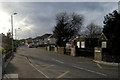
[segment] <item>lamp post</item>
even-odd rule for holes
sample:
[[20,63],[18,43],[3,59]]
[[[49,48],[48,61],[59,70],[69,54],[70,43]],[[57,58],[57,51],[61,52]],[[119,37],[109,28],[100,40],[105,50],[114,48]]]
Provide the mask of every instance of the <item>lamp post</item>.
[[14,47],[13,40],[14,40],[13,37],[13,16],[17,14],[18,13],[13,13],[11,16],[11,28],[12,40],[12,54],[13,52]]
[[15,30],[14,39],[17,40],[18,39],[17,36],[17,31],[21,29],[20,28],[16,28]]

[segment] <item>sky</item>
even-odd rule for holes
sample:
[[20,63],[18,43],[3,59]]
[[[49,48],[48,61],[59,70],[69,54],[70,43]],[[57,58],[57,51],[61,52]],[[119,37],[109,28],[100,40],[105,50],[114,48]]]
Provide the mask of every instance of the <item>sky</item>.
[[[84,21],[83,25],[84,27],[92,22],[93,22],[98,25],[102,27],[103,27],[103,23],[104,17],[106,14],[110,13],[114,10],[118,9],[118,3],[116,2],[106,2],[108,1],[104,2],[94,2],[94,0],[93,1],[93,2],[58,2],[0,2],[0,33],[4,33],[6,34],[10,29],[11,31],[11,16],[12,14],[13,16],[14,25],[14,32],[16,29],[16,38],[19,39],[25,38],[32,37],[40,36],[47,33],[52,33],[54,27],[56,23],[55,17],[57,16],[55,15],[61,12],[66,12],[71,13],[75,12],[76,13],[84,16]],[[17,15],[14,15],[13,14],[13,13],[17,13]]]

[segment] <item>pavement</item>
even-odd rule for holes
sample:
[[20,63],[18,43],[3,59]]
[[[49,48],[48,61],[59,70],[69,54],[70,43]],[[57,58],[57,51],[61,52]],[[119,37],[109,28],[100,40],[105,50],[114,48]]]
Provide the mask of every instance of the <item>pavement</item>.
[[[0,64],[1,66],[0,65],[1,68],[0,73],[1,71],[0,79],[2,79],[4,72],[7,66],[10,62],[14,56],[12,56],[8,59],[7,60],[6,62],[2,61],[4,60],[2,59]],[[4,55],[2,58],[3,58],[6,56]]]
[[[3,77],[20,78],[48,78],[46,79],[53,78],[118,78],[118,74],[119,70],[117,66],[113,66],[109,65],[100,64],[100,61],[94,61],[91,59],[83,57],[76,57],[64,55],[53,52],[45,51],[38,48],[28,48],[24,46],[25,47],[20,47],[15,54],[15,56],[10,62],[6,68],[5,72],[5,76]],[[101,62],[104,63],[106,62]],[[114,65],[116,65],[115,63]]]
[[34,69],[33,69],[32,65],[31,67],[26,58],[27,57],[20,56],[15,54],[15,56],[11,61],[6,68],[4,77],[5,79],[8,78],[19,78],[17,77],[22,78],[39,78],[40,75],[42,77],[40,78],[45,78],[42,74],[38,74],[40,73]]

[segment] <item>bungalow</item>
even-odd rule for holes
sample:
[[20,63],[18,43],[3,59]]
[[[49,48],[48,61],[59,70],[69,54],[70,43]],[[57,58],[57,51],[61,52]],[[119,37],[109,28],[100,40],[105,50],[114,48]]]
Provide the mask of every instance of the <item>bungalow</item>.
[[85,48],[85,40],[86,38],[79,35],[75,36],[73,36],[66,45],[66,47],[71,46],[72,47],[77,46],[79,48]]
[[45,43],[51,45],[55,45],[56,44],[56,40],[53,34],[52,34],[45,39]]
[[[107,39],[105,35],[103,34],[105,33],[102,33],[97,35],[93,38],[88,38],[81,36],[77,35],[79,36],[75,36],[69,40],[71,41],[66,44],[67,48],[68,46],[67,47],[68,43],[71,44],[72,48],[73,47],[77,46],[78,50],[78,52],[79,50],[81,54],[82,53],[86,55],[90,55],[93,56],[94,52],[94,48],[96,47],[107,48]],[[105,48],[104,51],[106,50]]]
[[33,42],[32,38],[29,38],[25,40],[25,45],[27,45],[33,43]]
[[71,40],[69,41],[71,41],[75,44],[73,45],[76,46],[79,48],[88,48],[92,47],[90,48],[99,47],[106,48],[107,44],[107,40],[108,40],[104,34],[105,33],[102,33],[97,35],[93,38],[88,38],[81,36],[77,36],[75,37]]
[[102,48],[107,48],[107,43],[108,39],[107,38],[104,34],[105,33],[102,33],[99,38],[98,41],[98,46]]
[[45,34],[41,36],[37,36],[37,37],[30,40],[30,39],[27,41],[32,43],[36,46],[40,46],[45,45],[47,44],[46,39],[52,34]]

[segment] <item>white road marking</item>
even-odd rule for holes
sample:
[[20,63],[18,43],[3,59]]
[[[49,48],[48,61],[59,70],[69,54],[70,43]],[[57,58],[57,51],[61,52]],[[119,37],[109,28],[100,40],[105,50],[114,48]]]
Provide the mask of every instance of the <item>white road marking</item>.
[[70,72],[71,71],[67,71],[65,72],[56,78],[61,78]]
[[91,70],[79,67],[75,66],[72,67],[83,70],[94,73],[105,76],[107,76],[107,74],[102,73]]
[[60,63],[65,63],[61,61],[53,58],[51,59]]
[[30,60],[26,57],[27,60],[30,65],[35,69],[42,74],[47,78],[49,79],[49,77],[44,73],[38,69],[30,62],[29,63]]
[[97,63],[97,66],[102,69],[102,66],[101,65]]
[[65,63],[59,60],[54,60],[60,63]]
[[56,65],[50,65],[44,68],[42,68],[42,70],[47,69]]

